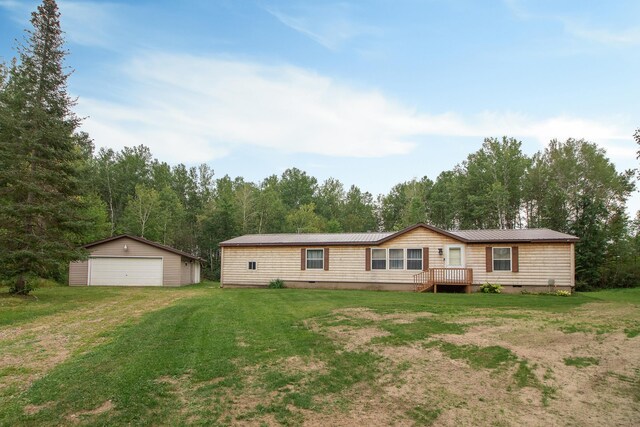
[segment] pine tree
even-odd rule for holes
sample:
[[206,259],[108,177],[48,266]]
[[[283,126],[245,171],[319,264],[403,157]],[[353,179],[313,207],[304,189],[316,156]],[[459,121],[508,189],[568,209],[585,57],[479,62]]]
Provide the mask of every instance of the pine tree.
[[32,30],[27,30],[24,42],[17,47],[19,58],[11,63],[6,81],[0,88],[0,105],[4,112],[0,117],[0,266],[0,277],[9,283],[12,293],[26,294],[32,289],[36,277],[51,277],[57,275],[72,260],[82,256],[76,245],[89,223],[81,217],[84,210],[82,204],[82,186],[79,177],[82,153],[79,141],[84,137],[76,131],[81,121],[72,111],[75,101],[67,93],[67,80],[70,74],[65,68],[64,61],[66,54],[58,7],[54,0],[44,0],[31,17]]

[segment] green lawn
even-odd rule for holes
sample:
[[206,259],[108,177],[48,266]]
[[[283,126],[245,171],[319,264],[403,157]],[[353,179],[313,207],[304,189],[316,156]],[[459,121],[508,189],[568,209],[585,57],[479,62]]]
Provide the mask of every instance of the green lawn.
[[[640,289],[608,291],[564,297],[534,295],[434,294],[307,290],[219,289],[211,283],[179,289],[49,288],[33,292],[37,299],[0,297],[0,425],[245,425],[269,425],[330,424],[346,420],[366,424],[374,420],[381,424],[424,425],[439,421],[473,419],[481,424],[511,423],[537,412],[550,422],[561,420],[564,407],[579,410],[581,399],[568,403],[559,377],[575,377],[576,365],[565,360],[598,360],[599,364],[582,364],[579,375],[607,375],[604,386],[618,390],[618,400],[605,402],[608,409],[619,410],[623,421],[637,416],[640,402],[640,359],[631,359],[638,351]],[[629,352],[624,369],[614,367],[619,360],[606,355],[609,343]],[[545,342],[558,357],[547,357],[535,347]],[[460,383],[447,384],[446,371],[461,373]],[[528,395],[530,401],[502,403],[508,397]],[[473,387],[463,390],[464,381],[474,382]],[[484,389],[490,392],[476,397]]]

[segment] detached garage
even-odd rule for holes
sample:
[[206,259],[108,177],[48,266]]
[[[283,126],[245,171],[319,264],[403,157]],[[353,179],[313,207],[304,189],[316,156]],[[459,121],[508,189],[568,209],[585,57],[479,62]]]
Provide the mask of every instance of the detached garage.
[[71,262],[69,269],[69,285],[80,286],[178,286],[196,283],[200,283],[200,258],[167,246],[138,237],[129,235],[121,235],[90,243],[83,247],[91,253],[86,261]]

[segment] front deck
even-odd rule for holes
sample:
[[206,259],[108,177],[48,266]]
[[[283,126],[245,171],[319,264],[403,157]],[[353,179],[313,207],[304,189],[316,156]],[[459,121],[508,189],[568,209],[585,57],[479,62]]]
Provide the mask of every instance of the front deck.
[[414,284],[416,292],[423,292],[432,291],[436,294],[438,285],[457,286],[465,286],[465,292],[470,294],[473,281],[473,270],[470,268],[431,268],[414,276]]

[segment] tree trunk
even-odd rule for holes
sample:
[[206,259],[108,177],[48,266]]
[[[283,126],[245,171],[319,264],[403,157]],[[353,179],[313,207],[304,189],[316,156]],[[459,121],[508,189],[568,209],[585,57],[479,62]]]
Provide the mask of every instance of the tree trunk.
[[16,281],[14,293],[17,294],[21,295],[25,295],[27,294],[26,287],[26,281],[24,276],[20,275],[17,279]]

